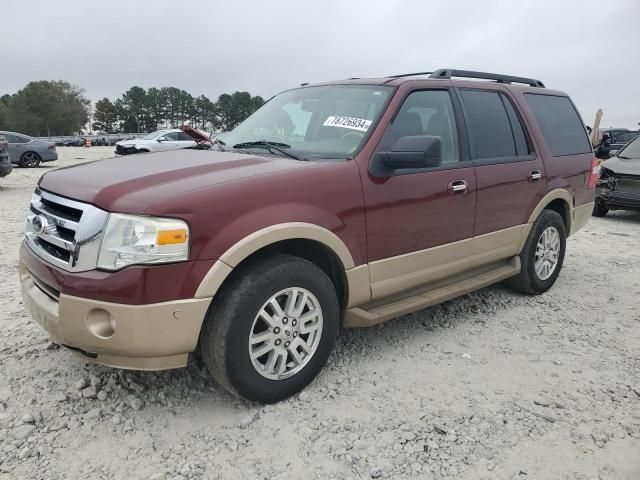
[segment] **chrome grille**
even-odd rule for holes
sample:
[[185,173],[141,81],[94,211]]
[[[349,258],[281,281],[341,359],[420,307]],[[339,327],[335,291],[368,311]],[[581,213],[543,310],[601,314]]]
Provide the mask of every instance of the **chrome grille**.
[[91,205],[62,197],[38,188],[33,195],[29,212],[27,216],[26,233],[27,243],[36,254],[50,263],[68,271],[84,271],[96,268],[101,236],[109,213]]

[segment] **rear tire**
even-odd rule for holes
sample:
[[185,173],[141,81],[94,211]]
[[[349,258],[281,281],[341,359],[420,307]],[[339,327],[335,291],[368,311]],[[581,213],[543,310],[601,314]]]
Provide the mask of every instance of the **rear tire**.
[[555,282],[562,268],[566,247],[566,229],[562,217],[556,212],[552,210],[544,210],[534,223],[526,242],[520,254],[521,270],[519,274],[504,281],[508,286],[520,292],[531,294],[541,294],[547,291]]
[[24,168],[35,168],[39,166],[41,162],[41,158],[40,155],[34,152],[25,152],[20,158],[20,166]]
[[609,212],[609,208],[602,201],[598,200],[595,201],[593,210],[592,215],[598,217],[603,217]]
[[[338,333],[340,309],[335,287],[323,270],[307,260],[287,255],[278,255],[249,265],[227,284],[215,298],[205,320],[199,342],[199,349],[205,364],[215,380],[231,393],[252,401],[271,403],[280,401],[300,391],[316,377],[328,359]],[[310,352],[303,348],[302,343],[307,346]]]

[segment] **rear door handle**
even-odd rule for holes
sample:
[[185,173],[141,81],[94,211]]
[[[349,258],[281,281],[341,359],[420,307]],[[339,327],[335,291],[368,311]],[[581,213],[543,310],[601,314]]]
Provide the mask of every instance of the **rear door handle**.
[[534,170],[528,173],[528,181],[531,182],[536,182],[542,179],[542,172],[541,174],[540,170]]
[[457,180],[449,183],[447,189],[449,194],[454,195],[463,195],[467,193],[468,187],[466,180]]

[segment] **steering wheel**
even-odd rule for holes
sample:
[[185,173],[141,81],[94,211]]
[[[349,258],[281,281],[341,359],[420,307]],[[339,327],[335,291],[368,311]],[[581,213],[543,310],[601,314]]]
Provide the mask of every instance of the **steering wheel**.
[[360,132],[351,131],[346,133],[340,138],[347,140],[351,137],[353,136],[357,141],[359,141],[364,137],[364,133]]

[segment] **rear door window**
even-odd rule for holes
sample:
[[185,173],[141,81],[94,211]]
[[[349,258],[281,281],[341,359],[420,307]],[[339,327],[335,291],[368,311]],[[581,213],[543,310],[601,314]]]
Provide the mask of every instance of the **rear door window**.
[[568,97],[538,94],[524,94],[525,98],[535,117],[547,145],[555,157],[588,153],[592,152],[585,128],[578,113]]
[[[516,122],[513,127],[505,103],[513,109],[507,98],[503,99],[499,92],[462,89],[461,93],[468,124],[471,143],[477,159],[513,158],[517,156],[518,152],[528,153],[524,132],[515,112],[511,114]],[[517,150],[516,146],[517,143],[521,144]]]
[[183,141],[195,141],[195,139],[186,133],[184,132],[178,132],[178,140]]
[[4,134],[8,142],[8,143],[15,144],[28,143],[29,139],[25,137],[19,136],[21,135],[11,134]]

